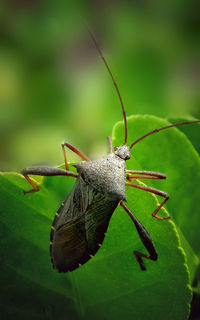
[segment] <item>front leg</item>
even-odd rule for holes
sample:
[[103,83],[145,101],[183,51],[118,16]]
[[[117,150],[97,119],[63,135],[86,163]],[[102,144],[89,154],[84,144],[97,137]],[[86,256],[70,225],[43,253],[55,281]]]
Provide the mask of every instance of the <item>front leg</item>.
[[63,142],[65,143],[62,143],[62,149],[64,154],[65,166],[67,171],[69,168],[66,155],[65,148],[66,147],[67,147],[72,151],[81,157],[83,160],[88,161],[89,161],[88,157],[86,156],[82,153],[76,148],[74,146],[67,142]]
[[107,138],[109,145],[109,153],[112,153],[113,151],[113,145],[111,136],[107,136]]
[[24,191],[24,194],[31,193],[39,191],[39,189],[36,185],[30,178],[28,175],[29,174],[33,175],[46,176],[54,176],[58,175],[71,176],[77,178],[78,176],[78,174],[63,169],[45,166],[40,166],[42,167],[38,167],[26,168],[22,170],[22,173],[26,179],[31,185],[34,188],[28,191]]
[[120,200],[120,204],[128,214],[131,219],[134,223],[140,238],[146,248],[149,253],[149,255],[141,253],[137,251],[133,251],[134,254],[137,260],[140,265],[141,270],[146,270],[145,266],[143,262],[142,258],[146,258],[151,260],[156,261],[158,256],[153,242],[149,234],[144,227],[139,221],[133,214],[127,206],[121,201]]
[[135,179],[166,179],[167,176],[165,174],[152,171],[136,170],[126,170],[127,175],[128,173],[127,178],[130,182],[131,181]]

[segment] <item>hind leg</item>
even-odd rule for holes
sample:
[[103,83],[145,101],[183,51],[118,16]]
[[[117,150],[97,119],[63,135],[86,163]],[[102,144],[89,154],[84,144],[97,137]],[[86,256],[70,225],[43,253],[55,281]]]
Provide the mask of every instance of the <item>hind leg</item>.
[[144,227],[139,221],[125,204],[121,201],[120,200],[120,204],[128,214],[131,219],[134,223],[137,230],[139,236],[144,245],[149,253],[149,255],[136,251],[133,252],[140,266],[141,270],[146,270],[146,268],[142,259],[143,258],[149,259],[155,261],[156,261],[158,256],[153,242],[149,234]]

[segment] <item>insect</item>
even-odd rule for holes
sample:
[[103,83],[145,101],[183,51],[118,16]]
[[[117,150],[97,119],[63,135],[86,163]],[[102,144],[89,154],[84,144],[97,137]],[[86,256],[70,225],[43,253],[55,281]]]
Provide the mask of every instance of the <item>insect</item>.
[[[108,65],[96,40],[92,33],[90,33],[92,39],[110,75],[118,95],[121,105],[123,114],[125,135],[123,145],[113,148],[112,140],[110,136],[108,137],[109,149],[109,154],[97,160],[91,160],[68,142],[62,143],[66,170],[52,167],[35,167],[22,169],[22,173],[28,182],[32,185],[33,189],[24,192],[24,194],[40,191],[37,185],[32,181],[28,175],[54,176],[57,175],[70,176],[75,178],[76,182],[73,189],[68,197],[61,205],[55,216],[51,229],[50,236],[50,254],[53,267],[60,272],[65,272],[72,271],[85,263],[92,258],[101,246],[103,241],[112,215],[118,205],[122,206],[133,222],[140,238],[149,253],[145,254],[137,251],[133,252],[140,266],[141,270],[146,270],[144,262],[144,258],[156,261],[158,257],[154,244],[149,234],[144,227],[124,202],[126,199],[126,192],[125,187],[132,187],[141,189],[163,197],[164,199],[152,214],[153,217],[160,220],[168,219],[171,217],[162,217],[158,215],[159,211],[169,198],[168,193],[143,185],[135,184],[131,181],[138,178],[153,179],[166,179],[166,174],[149,171],[126,170],[126,161],[130,159],[132,147],[137,143],[148,136],[161,131],[172,127],[200,122],[199,120],[179,123],[159,128],[147,133],[135,141],[129,146],[127,146],[127,123],[126,114],[122,99],[117,85]],[[78,173],[70,172],[65,151],[65,146],[78,155],[85,161],[79,164],[74,165]]]

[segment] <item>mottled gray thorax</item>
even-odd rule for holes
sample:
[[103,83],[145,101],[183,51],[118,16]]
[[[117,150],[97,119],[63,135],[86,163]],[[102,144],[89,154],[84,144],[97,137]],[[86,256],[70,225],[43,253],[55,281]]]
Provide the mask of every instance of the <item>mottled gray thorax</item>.
[[85,182],[101,193],[108,197],[118,200],[126,200],[125,183],[125,174],[126,166],[125,161],[117,156],[113,153],[101,158],[97,160],[90,161],[75,165],[79,174],[81,175]]

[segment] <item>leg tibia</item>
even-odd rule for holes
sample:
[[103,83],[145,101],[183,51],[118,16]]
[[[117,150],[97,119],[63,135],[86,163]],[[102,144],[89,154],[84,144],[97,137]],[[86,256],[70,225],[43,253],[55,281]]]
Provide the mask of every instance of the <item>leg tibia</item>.
[[74,146],[67,142],[63,142],[61,146],[62,146],[63,154],[64,154],[64,158],[65,162],[66,170],[70,169],[69,168],[66,155],[65,148],[66,147],[68,148],[75,153],[80,156],[83,160],[88,161],[89,161],[88,157],[86,156],[82,153],[76,148]]
[[163,202],[156,208],[152,214],[152,216],[158,219],[159,220],[165,220],[170,218],[170,216],[164,217],[157,216],[158,211],[159,211],[169,198],[169,196],[166,192],[150,187],[142,185],[136,184],[130,182],[126,182],[126,186],[129,186],[137,188],[142,190],[147,191],[154,194],[161,196],[165,198]]

